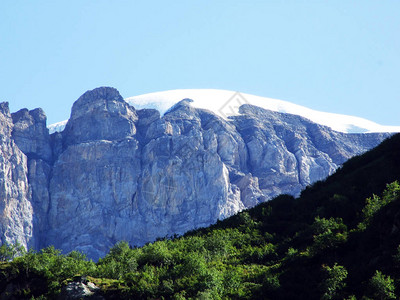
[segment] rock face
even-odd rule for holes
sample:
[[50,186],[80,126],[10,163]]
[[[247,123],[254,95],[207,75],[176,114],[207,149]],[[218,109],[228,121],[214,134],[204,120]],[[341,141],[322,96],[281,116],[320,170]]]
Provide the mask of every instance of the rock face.
[[50,202],[49,189],[49,181],[51,170],[51,166],[53,162],[53,154],[48,130],[46,126],[46,115],[42,109],[37,109],[30,111],[23,109],[12,115],[13,127],[12,137],[18,147],[27,157],[27,176],[31,193],[29,199],[30,204],[34,210],[32,222],[34,239],[29,244],[35,248],[40,248],[42,237],[47,232],[47,214]]
[[28,159],[18,147],[12,137],[13,125],[12,117],[9,110],[8,103],[1,103],[0,106],[0,238],[2,243],[12,243],[19,242],[26,247],[32,245],[33,241],[33,210],[31,200],[31,192],[28,181]]
[[66,146],[97,140],[118,140],[126,137],[135,135],[136,131],[134,123],[138,119],[134,108],[129,106],[123,99],[117,90],[113,88],[100,88],[83,94],[74,104],[72,108],[71,117],[65,129],[64,141]]
[[140,245],[167,235],[180,234],[197,227],[208,225],[282,193],[298,195],[304,187],[331,174],[346,160],[377,145],[390,134],[346,134],[337,132],[298,116],[267,111],[247,104],[240,108],[241,115],[225,120],[208,111],[191,107],[191,99],[182,99],[161,118],[158,111],[150,109],[136,110],[124,101],[116,89],[110,88],[99,88],[87,92],[74,103],[70,118],[63,132],[49,135],[45,125],[45,114],[39,109],[31,111],[23,110],[11,115],[3,103],[0,116],[1,152],[0,170],[1,220],[0,235],[3,241],[19,241],[38,248],[51,245],[64,251],[81,250],[94,259],[101,258],[116,241],[127,240],[132,245]]

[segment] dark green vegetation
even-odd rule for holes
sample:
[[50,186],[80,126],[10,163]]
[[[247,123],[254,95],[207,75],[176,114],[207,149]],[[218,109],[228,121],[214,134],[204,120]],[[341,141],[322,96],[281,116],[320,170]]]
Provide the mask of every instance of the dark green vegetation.
[[[127,243],[121,242],[114,246],[107,255],[97,263],[86,260],[82,254],[75,252],[65,255],[50,247],[37,253],[30,252],[0,265],[0,294],[24,298],[54,298],[64,285],[73,280],[75,275],[84,275],[101,288],[101,294],[107,299],[186,299],[190,298],[211,299],[394,299],[400,294],[400,178],[400,135],[395,135],[370,152],[349,161],[331,177],[306,189],[299,198],[283,195],[211,226],[188,233],[182,237],[161,240],[143,247],[131,249]],[[2,252],[7,252],[9,256],[0,256],[4,260],[9,260],[10,254],[4,245]]]

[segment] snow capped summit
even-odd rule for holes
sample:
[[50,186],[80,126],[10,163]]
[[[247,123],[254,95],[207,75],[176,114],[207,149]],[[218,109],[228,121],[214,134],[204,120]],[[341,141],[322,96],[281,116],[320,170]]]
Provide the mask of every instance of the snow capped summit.
[[174,90],[152,93],[126,98],[125,100],[137,109],[146,108],[154,108],[160,111],[161,114],[165,113],[169,108],[179,101],[185,98],[189,98],[193,100],[191,105],[198,108],[207,109],[224,118],[234,115],[238,115],[240,105],[249,104],[273,111],[292,114],[299,115],[319,124],[328,126],[337,131],[348,133],[379,132],[400,132],[400,126],[384,126],[365,119],[353,116],[322,112],[310,109],[306,107],[281,100],[257,96],[249,94],[225,90],[205,89],[180,89]]
[[[298,115],[306,118],[316,123],[330,127],[334,130],[346,133],[387,132],[400,132],[400,126],[385,126],[359,117],[318,111],[286,101],[237,92],[227,90],[205,89],[177,89],[140,95],[127,98],[124,100],[137,109],[150,108],[157,109],[162,115],[166,112],[174,105],[183,99],[188,98],[194,101],[190,103],[194,107],[209,110],[227,120],[230,116],[239,115],[239,107],[244,104],[249,104],[273,111]],[[66,120],[49,126],[50,132],[60,131],[66,123]]]

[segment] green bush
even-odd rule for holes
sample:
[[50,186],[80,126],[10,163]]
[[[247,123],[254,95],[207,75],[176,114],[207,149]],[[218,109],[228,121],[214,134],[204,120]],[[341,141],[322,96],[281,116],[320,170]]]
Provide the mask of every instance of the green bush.
[[326,277],[324,281],[321,285],[322,295],[321,299],[327,300],[334,299],[340,299],[340,293],[342,289],[346,286],[345,280],[348,274],[347,270],[342,266],[341,266],[336,263],[331,267],[324,265],[322,267],[325,273]]
[[0,262],[10,261],[16,257],[19,256],[24,255],[26,252],[25,248],[18,242],[14,244],[3,243],[0,247]]
[[332,218],[328,219],[316,217],[314,222],[312,226],[314,232],[312,250],[316,253],[322,250],[326,249],[330,249],[337,248],[339,244],[344,243],[347,239],[347,226],[343,222],[342,218]]
[[137,253],[130,248],[128,243],[124,241],[121,241],[111,248],[109,252],[103,259],[99,259],[97,266],[97,276],[109,278],[114,279],[119,279],[125,274],[136,271],[138,266],[137,259]]
[[395,291],[394,280],[389,277],[391,276],[386,276],[379,271],[377,270],[374,275],[370,280],[370,286],[372,287],[374,299],[395,299],[397,298],[394,292]]

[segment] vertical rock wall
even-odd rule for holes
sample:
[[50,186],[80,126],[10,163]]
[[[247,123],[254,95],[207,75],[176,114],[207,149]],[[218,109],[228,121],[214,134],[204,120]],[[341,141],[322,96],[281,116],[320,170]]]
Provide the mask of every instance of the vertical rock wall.
[[18,242],[27,247],[34,244],[33,229],[33,213],[31,193],[28,182],[28,173],[27,158],[15,143],[12,137],[13,126],[12,118],[9,110],[8,103],[1,103],[0,106],[0,239],[2,243],[14,243]]

